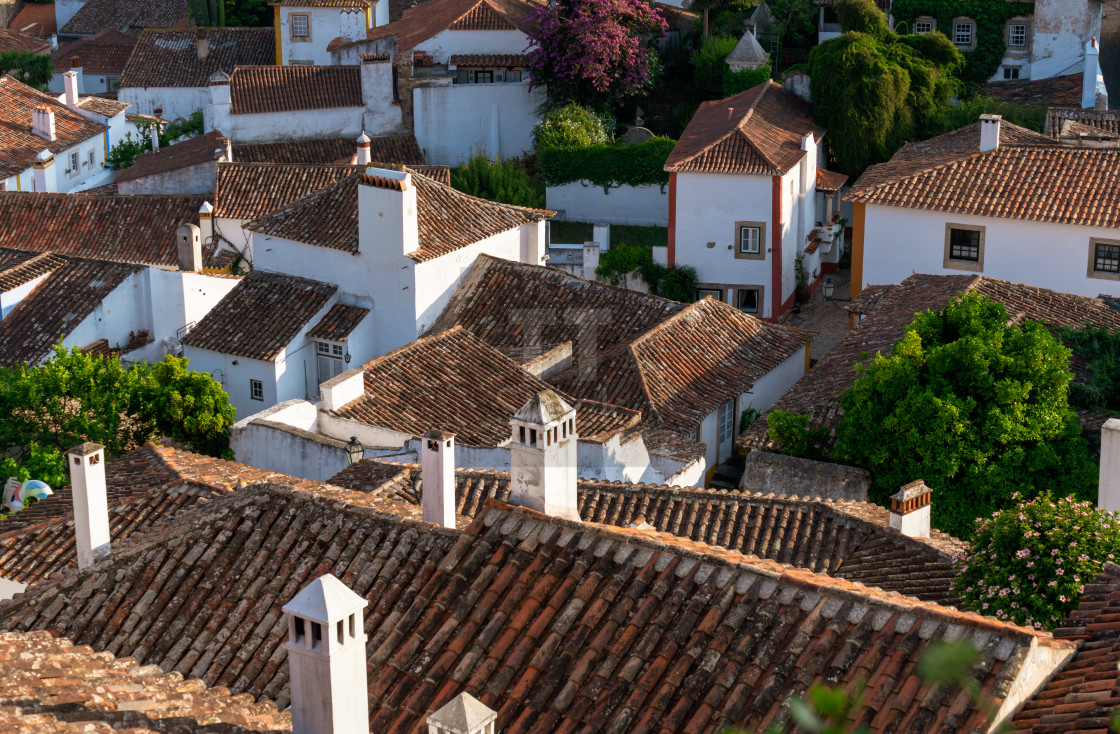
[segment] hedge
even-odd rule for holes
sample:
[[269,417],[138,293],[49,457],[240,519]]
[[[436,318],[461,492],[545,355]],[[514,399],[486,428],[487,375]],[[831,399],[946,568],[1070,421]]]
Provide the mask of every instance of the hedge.
[[538,170],[541,178],[548,186],[557,186],[578,181],[601,187],[608,193],[610,188],[626,185],[632,186],[657,185],[664,191],[670,176],[664,169],[665,163],[675,144],[673,140],[661,136],[639,144],[618,143],[595,145],[582,148],[546,148],[538,151]]

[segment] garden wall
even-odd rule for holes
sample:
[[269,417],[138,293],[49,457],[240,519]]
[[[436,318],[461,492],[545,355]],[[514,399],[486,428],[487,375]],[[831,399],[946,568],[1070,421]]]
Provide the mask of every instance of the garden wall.
[[606,194],[602,187],[575,182],[546,188],[546,209],[564,211],[565,219],[626,225],[639,225],[668,226],[669,210],[667,187],[664,191],[660,185],[627,186],[611,187]]

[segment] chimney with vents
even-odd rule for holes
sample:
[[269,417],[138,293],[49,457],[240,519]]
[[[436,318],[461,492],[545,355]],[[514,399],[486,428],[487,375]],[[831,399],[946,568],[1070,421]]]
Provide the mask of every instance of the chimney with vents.
[[364,165],[371,163],[371,148],[370,150],[371,140],[363,130],[361,134],[357,139],[356,154],[355,164]]
[[57,181],[54,156],[47,148],[38,154],[33,164],[33,190],[40,193],[57,192]]
[[993,114],[982,114],[980,117],[981,133],[980,138],[980,151],[986,151],[999,148],[1000,139],[1001,115]]
[[65,104],[70,108],[76,108],[80,98],[80,92],[83,85],[83,68],[81,59],[77,57],[73,57],[70,61],[70,69],[64,73],[64,94]]
[[511,420],[512,434],[510,445],[511,485],[510,503],[562,518],[579,521],[577,490],[577,437],[575,425],[575,410],[553,391],[546,390],[532,397]]
[[200,208],[199,215],[200,221],[199,226],[200,242],[203,244],[209,244],[213,237],[213,206],[209,201],[203,203]]
[[889,516],[890,527],[899,530],[904,536],[928,538],[930,534],[931,500],[931,489],[920,479],[903,486],[895,495],[891,496],[891,508]]
[[68,453],[72,492],[78,564],[80,569],[85,569],[110,553],[110,537],[107,501],[107,489],[104,460],[104,447],[95,443],[87,442],[74,447]]
[[57,141],[55,116],[55,112],[49,108],[45,107],[39,107],[33,110],[32,127],[34,133],[50,141]]
[[361,178],[358,191],[359,231],[359,252],[389,254],[396,256],[405,255],[419,248],[418,212],[417,193],[410,172],[369,167]]
[[495,734],[495,724],[497,713],[468,693],[463,692],[428,717],[428,734]]
[[366,643],[362,610],[369,604],[330,573],[313,581],[282,608],[288,618],[289,637],[285,647],[288,654],[293,734],[369,734]]
[[199,61],[203,61],[209,56],[209,50],[207,32],[207,28],[203,27],[199,27],[197,30],[197,44],[196,42],[197,57]]
[[201,232],[199,227],[192,224],[183,224],[177,229],[178,269],[183,272],[201,272],[203,268],[203,263],[201,241]]
[[1120,419],[1111,418],[1102,426],[1099,477],[1099,494],[1098,504],[1100,508],[1113,512],[1120,512]]
[[231,77],[220,69],[209,77],[209,102],[207,111],[205,115],[205,133],[214,130],[231,130]]
[[454,435],[433,430],[421,437],[422,507],[424,521],[436,524],[446,528],[454,528],[456,513],[455,454]]

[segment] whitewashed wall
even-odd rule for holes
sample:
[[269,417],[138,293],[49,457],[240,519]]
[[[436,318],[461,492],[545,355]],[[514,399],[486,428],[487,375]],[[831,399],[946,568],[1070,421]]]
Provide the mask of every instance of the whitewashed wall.
[[529,44],[528,37],[520,31],[459,31],[445,30],[417,45],[415,49],[429,52],[434,57],[435,63],[446,64],[450,56],[456,54],[524,54]]
[[162,109],[162,115],[164,119],[188,118],[193,112],[206,109],[209,103],[209,92],[207,87],[175,87],[171,88],[155,87],[121,87],[118,92],[118,100],[133,104],[128,113],[152,115],[155,109]]
[[[239,418],[252,414],[277,403],[277,391],[276,368],[274,363],[226,355],[185,345],[184,350],[184,357],[189,360],[191,370],[210,373],[215,380],[219,381],[236,409]],[[263,385],[263,400],[252,400],[250,392],[250,379],[260,380]]]
[[128,345],[128,332],[137,330],[153,328],[151,308],[151,286],[146,270],[126,277],[120,285],[104,298],[99,306],[64,337],[63,341],[66,346],[85,347],[103,338],[108,339],[110,346]]
[[468,159],[471,154],[481,149],[489,156],[518,156],[532,149],[531,133],[538,120],[536,109],[545,101],[541,90],[530,91],[528,83],[467,84],[442,83],[416,86],[413,90],[414,133],[428,163],[454,166]]
[[1031,51],[1030,78],[1039,79],[1082,72],[1080,60],[1084,58],[1084,49],[1091,36],[1101,37],[1102,4],[1096,0],[1037,0],[1031,23]]
[[[336,7],[320,7],[300,6],[294,7],[280,6],[280,31],[282,63],[286,65],[298,62],[320,65],[331,65],[331,55],[325,48],[335,37],[343,37],[349,40],[356,40],[362,37],[367,26],[367,18],[365,12],[357,13]],[[291,36],[290,17],[293,13],[310,15],[310,34],[306,40],[296,41]]]
[[619,186],[604,193],[602,187],[578,182],[557,186],[546,187],[546,208],[563,212],[568,220],[627,225],[668,226],[668,190],[656,185],[638,186]]
[[120,194],[145,194],[162,195],[201,194],[214,193],[216,180],[216,160],[205,163],[151,175],[119,183],[118,190]]
[[85,5],[88,0],[55,0],[55,16],[58,29],[62,29],[71,18]]
[[5,292],[0,292],[0,319],[7,317],[10,311],[24,299],[29,294],[34,290],[34,288],[50,275],[50,273],[45,273],[17,287]]
[[[357,138],[362,133],[364,107],[343,107],[324,109],[289,111],[273,113],[243,114],[229,114],[229,130],[222,130],[235,143],[268,143],[286,140],[303,140],[333,137]],[[210,120],[221,130],[223,124],[217,115],[207,115],[207,130],[213,129]],[[369,130],[368,135],[375,135],[387,131]]]

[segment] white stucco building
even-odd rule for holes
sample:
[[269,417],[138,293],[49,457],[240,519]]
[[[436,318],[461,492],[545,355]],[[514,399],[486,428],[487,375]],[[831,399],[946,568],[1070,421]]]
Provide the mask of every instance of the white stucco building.
[[999,120],[999,116],[983,116],[980,122],[932,140],[906,146],[888,162],[869,168],[847,195],[855,204],[852,280],[853,296],[869,284],[897,284],[913,272],[934,274],[973,273],[1084,296],[1120,293],[1120,224],[1114,203],[1120,198],[1120,149],[1064,146],[1051,139]]
[[51,53],[54,72],[49,88],[52,93],[58,94],[64,91],[64,75],[66,71],[72,69],[78,72],[78,93],[85,94],[115,92],[118,88],[120,78],[136,43],[135,37],[110,29],[89,37],[63,45]]
[[375,25],[386,25],[389,21],[389,0],[279,0],[274,4],[277,59],[274,63],[286,65],[329,65],[332,57],[326,46],[335,38],[350,43],[365,38],[366,32]]
[[795,303],[796,261],[800,255],[809,285],[814,288],[822,272],[837,272],[843,239],[834,235],[833,216],[839,212],[837,193],[846,177],[825,170],[824,131],[813,122],[811,105],[771,81],[723,100],[706,102],[698,110],[665,164],[669,173],[669,243],[666,254],[667,266],[688,265],[698,270],[700,296],[710,296],[760,318],[774,318],[785,313]]

